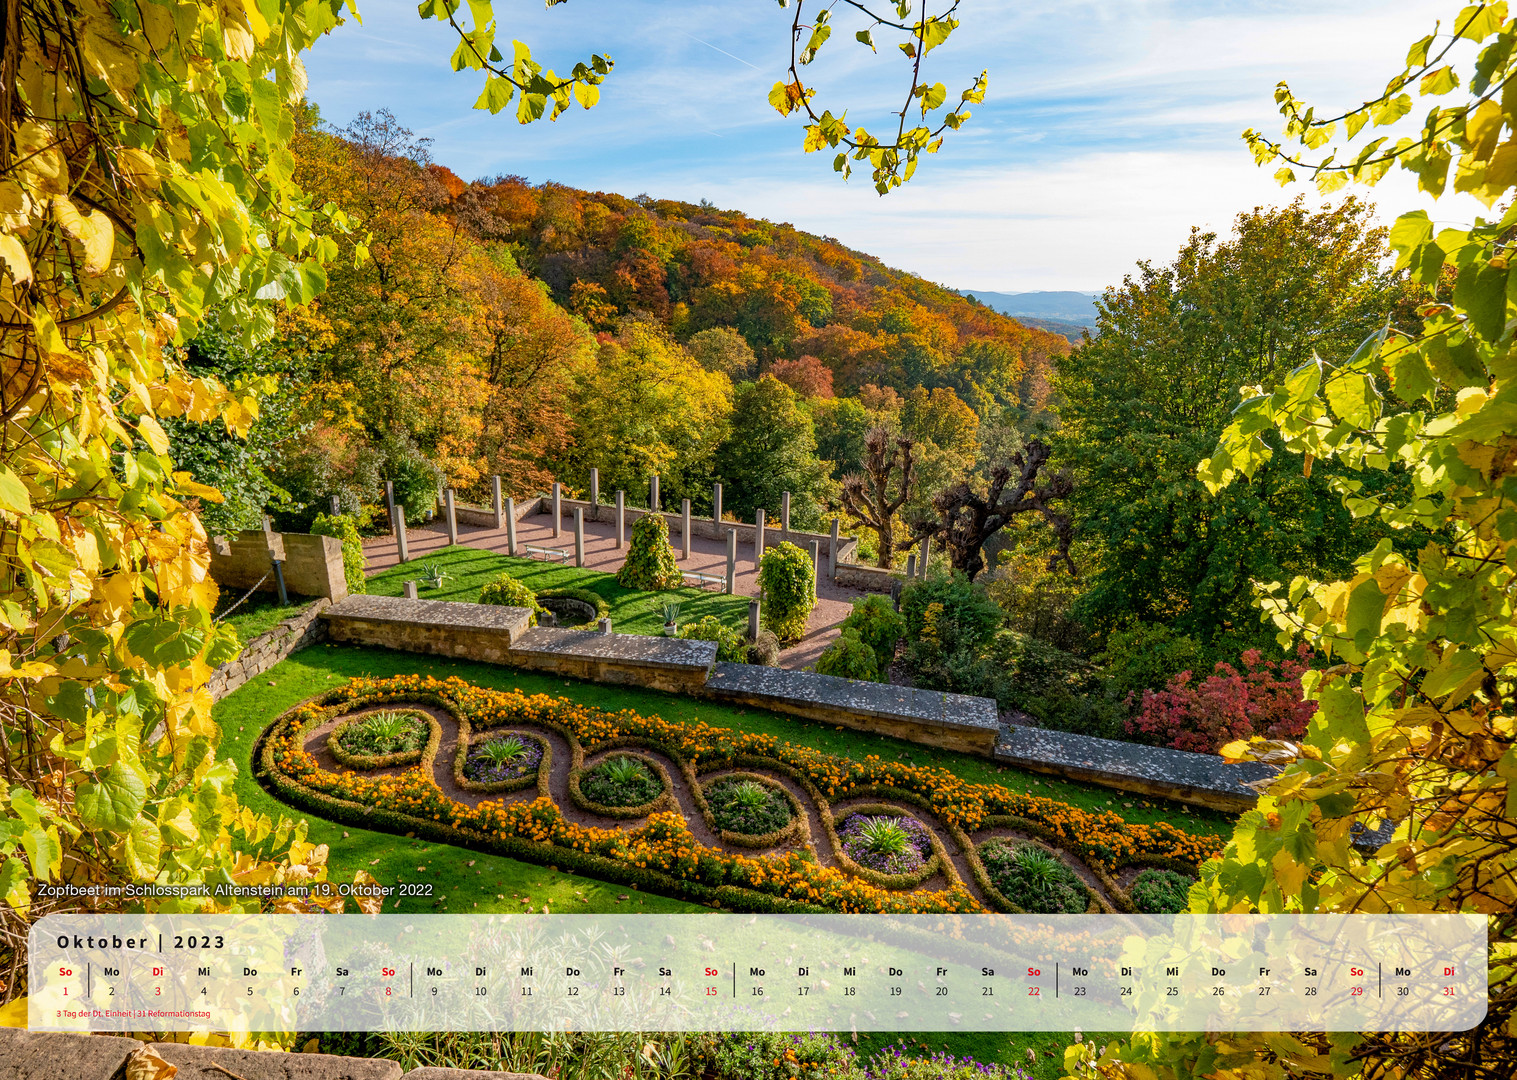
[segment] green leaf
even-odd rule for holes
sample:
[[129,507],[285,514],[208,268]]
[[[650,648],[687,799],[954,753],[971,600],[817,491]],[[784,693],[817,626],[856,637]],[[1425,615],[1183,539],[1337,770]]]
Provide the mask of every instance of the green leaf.
[[1380,632],[1386,598],[1374,578],[1368,578],[1353,589],[1350,595],[1346,613],[1345,628],[1360,652],[1368,652],[1374,637]]
[[0,898],[13,908],[24,913],[29,906],[30,896],[28,885],[29,875],[27,865],[21,860],[10,856],[0,867]]
[[118,762],[97,779],[84,782],[79,786],[76,803],[81,823],[87,828],[119,833],[125,831],[137,818],[147,800],[147,785],[145,775],[136,763]]
[[1327,380],[1323,388],[1325,397],[1336,416],[1344,422],[1360,428],[1369,428],[1380,415],[1380,399],[1372,378],[1359,373],[1339,372]]
[[1409,265],[1414,251],[1432,240],[1433,232],[1433,223],[1425,211],[1419,210],[1399,216],[1392,226],[1389,235],[1390,246],[1399,254],[1394,268],[1401,269]]
[[32,510],[29,493],[24,483],[15,472],[6,467],[0,467],[0,508],[21,515],[30,514]]
[[877,52],[870,30],[866,29],[857,32],[855,36],[857,41],[870,47],[872,52]]
[[[1420,689],[1423,694],[1430,698],[1440,698],[1454,690],[1473,675],[1481,670],[1483,665],[1480,654],[1470,649],[1460,647],[1449,649],[1438,664],[1423,678]],[[1448,705],[1458,704],[1449,701]]]
[[151,821],[144,819],[135,821],[122,839],[119,856],[133,879],[140,882],[149,881],[156,877],[161,859],[163,844],[161,833],[157,825]]

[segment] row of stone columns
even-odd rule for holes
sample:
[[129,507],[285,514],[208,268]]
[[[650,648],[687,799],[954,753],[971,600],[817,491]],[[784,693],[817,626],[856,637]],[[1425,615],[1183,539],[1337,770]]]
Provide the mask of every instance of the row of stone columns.
[[[517,548],[514,498],[503,498],[501,476],[492,477],[494,516],[497,530],[504,524],[507,532],[507,554],[515,555]],[[386,496],[401,563],[409,561],[404,508],[394,501],[393,482],[386,481]],[[690,499],[684,498],[681,507],[681,558],[687,561],[691,557],[692,515]],[[920,560],[915,552],[907,556],[907,577],[925,577],[931,552],[931,538],[923,538]],[[754,568],[760,568],[766,542],[766,511],[762,508],[755,509]],[[626,547],[625,492],[619,489],[615,496],[615,549]],[[451,487],[444,490],[444,505],[449,545],[458,544],[455,492]],[[584,507],[574,508],[575,566],[585,566]],[[551,488],[552,537],[562,536],[562,484],[554,481]],[[734,592],[736,567],[736,529],[728,529],[726,592]],[[831,521],[828,569],[829,579],[836,580],[840,522],[835,518]],[[590,489],[592,513],[599,517],[599,469],[590,469]],[[790,492],[782,493],[781,516],[782,541],[789,536]],[[712,521],[721,528],[722,484],[714,484]],[[815,592],[821,569],[819,540],[810,542]],[[658,512],[659,478],[655,473],[650,480],[650,511]],[[332,496],[333,513],[338,513],[338,499]]]

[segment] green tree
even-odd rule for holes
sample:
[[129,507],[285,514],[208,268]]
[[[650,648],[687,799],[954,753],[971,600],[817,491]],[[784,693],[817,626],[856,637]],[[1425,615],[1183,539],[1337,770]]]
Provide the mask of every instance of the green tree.
[[1350,197],[1334,207],[1311,211],[1300,199],[1285,207],[1240,213],[1230,239],[1195,230],[1171,264],[1146,263],[1098,302],[1099,336],[1055,362],[1062,426],[1051,440],[1057,459],[1075,470],[1069,509],[1076,528],[1095,554],[1079,616],[1098,633],[1132,619],[1161,619],[1210,644],[1231,630],[1245,638],[1254,637],[1251,583],[1255,579],[1346,569],[1360,539],[1376,526],[1360,525],[1329,494],[1336,466],[1303,475],[1299,460],[1282,460],[1211,499],[1193,473],[1227,422],[1242,384],[1274,385],[1313,354],[1340,363],[1395,310],[1404,292],[1384,270],[1386,231],[1374,226],[1370,206]]
[[772,521],[781,508],[782,492],[790,491],[792,526],[810,528],[819,525],[826,488],[826,467],[816,456],[816,442],[813,424],[794,391],[767,374],[756,382],[741,384],[735,391],[730,433],[716,452],[715,472],[724,483],[724,502],[743,520],[752,520],[755,509],[764,508]]
[[692,356],[705,370],[722,373],[735,381],[747,378],[751,375],[756,364],[755,354],[741,334],[728,327],[712,327],[697,333],[690,338],[686,346]]
[[[1473,1029],[1453,1033],[1159,1034],[1068,1050],[1066,1064],[1073,1076],[1170,1080],[1206,1076],[1284,1080],[1304,1074],[1437,1080],[1496,1080],[1510,1075],[1517,1048],[1517,637],[1512,601],[1517,592],[1517,396],[1509,243],[1517,224],[1511,154],[1517,143],[1517,26],[1502,4],[1472,4],[1459,13],[1450,36],[1422,38],[1381,95],[1338,117],[1319,118],[1282,85],[1276,95],[1287,122],[1284,144],[1247,133],[1259,162],[1279,162],[1282,183],[1307,171],[1329,192],[1351,179],[1373,184],[1395,165],[1416,174],[1422,190],[1440,195],[1450,183],[1503,210],[1439,232],[1423,210],[1404,214],[1390,230],[1398,266],[1428,291],[1452,289],[1447,302],[1428,306],[1423,323],[1394,322],[1338,363],[1310,356],[1271,387],[1252,384],[1197,475],[1209,490],[1224,494],[1289,454],[1291,463],[1339,462],[1354,468],[1332,485],[1343,508],[1397,530],[1417,529],[1431,538],[1414,552],[1400,552],[1386,539],[1363,547],[1346,572],[1263,586],[1261,604],[1285,641],[1308,641],[1330,665],[1308,674],[1303,688],[1319,707],[1301,743],[1240,742],[1223,749],[1229,757],[1266,757],[1284,767],[1189,894],[1191,912],[1461,912],[1488,915],[1489,986],[1486,1016]],[[1412,94],[1440,98],[1463,86],[1462,100],[1430,109],[1422,132],[1388,147],[1384,138],[1353,147],[1359,133],[1392,123],[1414,109]],[[1355,846],[1351,829],[1390,823],[1391,839],[1370,851]],[[1462,41],[1474,44],[1474,70],[1461,72],[1446,61]],[[1406,485],[1363,483],[1409,465]],[[1332,145],[1341,124],[1349,142]]]
[[817,456],[830,465],[831,479],[840,480],[846,474],[861,471],[865,457],[865,436],[876,421],[857,398],[835,398],[815,399],[809,404],[817,443]]

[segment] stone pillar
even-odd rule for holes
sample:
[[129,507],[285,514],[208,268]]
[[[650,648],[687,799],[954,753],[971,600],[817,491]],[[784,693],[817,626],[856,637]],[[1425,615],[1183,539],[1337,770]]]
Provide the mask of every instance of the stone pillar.
[[726,534],[727,545],[726,550],[726,572],[725,589],[726,593],[731,594],[735,592],[735,586],[737,551],[737,534],[735,529],[727,529]]
[[514,556],[516,546],[516,518],[514,502],[514,498],[508,497],[505,502],[505,510],[507,537],[507,554]]
[[750,600],[748,616],[748,636],[750,641],[755,641],[761,628],[760,618],[761,612],[761,602],[757,597]]
[[791,494],[787,491],[782,493],[781,514],[781,521],[782,539],[788,541],[790,530],[790,512]]
[[918,567],[919,575],[923,579],[927,578],[929,562],[931,554],[931,537],[924,537],[921,544],[921,556]]
[[417,581],[413,580],[406,580],[403,585],[404,598],[414,600],[419,598]]
[[385,496],[386,502],[392,534],[395,532],[396,524],[396,505],[394,495],[394,486],[393,481],[387,480],[385,483]]
[[650,478],[649,509],[654,512],[658,512],[660,508],[659,479],[658,474],[653,474]]
[[458,534],[455,501],[455,490],[449,486],[444,493],[444,499],[448,540],[450,545],[458,545]]
[[338,496],[334,494],[330,496],[330,514],[334,517],[341,515],[340,501]]
[[764,549],[765,535],[765,512],[764,508],[757,508],[755,513],[754,565],[756,573],[760,568]]
[[589,499],[591,506],[591,520],[598,520],[599,510],[599,477],[598,468],[591,467],[589,473]]
[[625,547],[625,494],[623,490],[617,490],[615,500],[615,530],[616,536],[615,547],[619,550]]
[[404,506],[397,504],[395,509],[396,517],[396,536],[399,562],[404,563],[409,560],[406,519]]
[[608,617],[603,617],[598,620],[598,625],[600,633],[604,635],[608,635],[612,633],[612,620]]
[[576,567],[583,568],[585,563],[584,516],[584,508],[577,506],[574,510],[574,537],[575,563]]
[[720,535],[722,516],[722,498],[723,490],[721,482],[716,482],[713,488],[713,514],[712,519],[718,535]]
[[691,553],[691,501],[687,498],[682,500],[682,560],[689,560]]
[[810,552],[813,571],[813,598],[815,599],[818,594],[818,584],[820,573],[820,541],[814,538],[810,543]]
[[835,583],[837,579],[838,551],[839,547],[839,519],[835,517],[831,521],[829,556],[829,580]]
[[496,530],[500,530],[504,523],[504,513],[502,479],[498,474],[492,477],[492,505],[495,522],[494,526]]
[[553,519],[552,528],[552,535],[555,539],[561,536],[561,511],[562,487],[559,482],[553,482],[551,490],[551,510]]
[[909,579],[917,577],[917,555],[913,553],[908,554],[906,569],[906,577]]

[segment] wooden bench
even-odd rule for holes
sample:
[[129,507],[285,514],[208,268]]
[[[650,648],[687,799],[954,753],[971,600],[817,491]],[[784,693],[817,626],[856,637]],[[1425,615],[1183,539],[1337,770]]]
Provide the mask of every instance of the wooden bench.
[[687,580],[694,579],[699,588],[705,589],[708,585],[720,590],[725,586],[725,576],[712,575],[691,571],[683,571],[683,578]]
[[538,546],[528,544],[522,545],[528,553],[528,558],[537,558],[545,561],[556,560],[561,563],[567,562],[571,557],[570,552],[565,549]]

